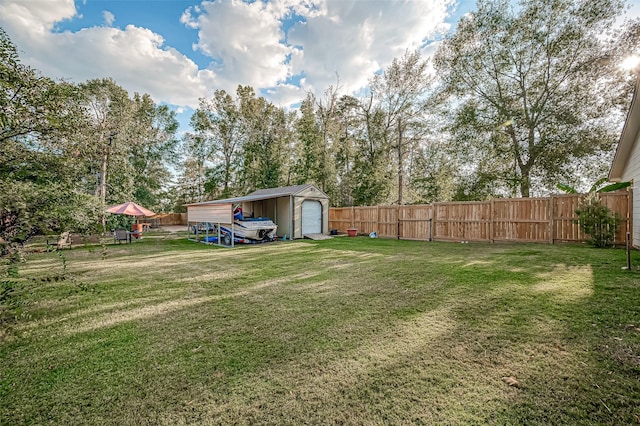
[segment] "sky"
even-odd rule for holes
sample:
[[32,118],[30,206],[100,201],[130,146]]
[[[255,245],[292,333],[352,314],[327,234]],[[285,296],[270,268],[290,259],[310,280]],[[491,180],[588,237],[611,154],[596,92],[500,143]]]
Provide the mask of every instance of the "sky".
[[[461,16],[475,8],[475,0],[222,0],[205,1],[183,0],[0,0],[0,23],[18,49],[22,62],[50,77],[80,83],[91,79],[110,77],[131,93],[149,93],[157,104],[167,104],[176,111],[183,131],[200,97],[210,97],[218,88],[234,94],[239,84],[252,86],[257,92],[276,105],[286,107],[295,106],[310,92],[320,95],[330,86],[339,86],[341,94],[357,93],[373,74],[387,67],[394,58],[402,56],[407,50],[420,49],[425,57],[433,52],[437,42],[453,29]],[[640,16],[640,0],[632,0],[629,16]]]

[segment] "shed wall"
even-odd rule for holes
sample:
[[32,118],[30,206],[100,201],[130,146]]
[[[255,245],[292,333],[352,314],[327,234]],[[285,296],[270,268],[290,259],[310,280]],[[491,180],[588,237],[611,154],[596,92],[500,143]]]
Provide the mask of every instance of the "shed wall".
[[277,235],[280,237],[285,236],[283,235],[291,236],[291,224],[290,201],[290,197],[281,197],[276,199],[276,207],[277,221],[273,220],[278,226],[277,231]]
[[306,200],[310,200],[319,201],[322,206],[322,233],[326,235],[329,231],[329,201],[320,191],[304,191],[302,195],[294,196],[294,238],[303,238],[302,229],[302,203]]
[[224,223],[231,223],[232,217],[231,204],[214,204],[210,205],[203,205],[187,206],[187,222],[201,222]]
[[[634,142],[633,147],[622,174],[622,180],[632,182],[632,188],[635,188],[635,184],[640,186],[640,133],[638,133]],[[632,228],[631,233],[633,246],[640,247],[640,195],[632,197]]]

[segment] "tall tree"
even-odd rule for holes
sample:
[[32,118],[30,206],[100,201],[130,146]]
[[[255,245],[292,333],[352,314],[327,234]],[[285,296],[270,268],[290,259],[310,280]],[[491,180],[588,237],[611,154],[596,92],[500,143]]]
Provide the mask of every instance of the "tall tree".
[[131,165],[135,184],[133,198],[152,209],[161,210],[161,198],[165,185],[171,178],[171,173],[168,166],[177,163],[177,144],[176,133],[179,126],[174,112],[165,105],[156,105],[148,94],[141,95],[136,92],[133,99],[132,111],[133,115],[129,132],[130,145],[129,161]]
[[257,189],[281,186],[285,181],[285,167],[288,162],[288,154],[287,149],[290,132],[288,116],[282,108],[277,108],[263,97],[257,97],[253,88],[246,86],[238,86],[237,95],[240,105],[240,112],[242,123],[242,149],[243,162],[241,174],[244,193]]
[[477,12],[462,18],[455,33],[442,43],[435,57],[436,66],[445,83],[457,116],[452,131],[459,146],[475,145],[475,149],[469,150],[490,162],[508,192],[515,188],[524,197],[530,196],[534,186],[550,186],[567,172],[567,164],[586,156],[610,151],[616,140],[618,118],[614,96],[620,93],[621,80],[609,78],[614,73],[617,36],[608,32],[624,7],[622,0],[523,0],[515,7],[506,0],[479,0]]
[[[239,161],[239,156],[241,148],[241,119],[238,105],[231,95],[222,90],[216,90],[212,99],[200,99],[199,107],[192,117],[191,124],[204,151],[200,154],[209,162],[209,187],[216,196],[229,197],[235,192],[237,185]],[[220,190],[213,189],[221,186]]]
[[21,63],[15,47],[4,31],[0,29],[0,121],[0,257],[17,253],[17,249],[33,235],[44,231],[55,232],[72,227],[79,231],[94,224],[92,216],[97,210],[90,197],[78,190],[75,162],[81,154],[70,148],[72,136],[83,118],[78,107],[78,94],[74,86],[66,83],[57,83]]
[[322,158],[322,152],[324,149],[321,131],[316,120],[315,103],[315,98],[310,92],[299,108],[300,115],[296,121],[295,126],[297,138],[297,156],[295,164],[295,184],[313,183],[319,185],[322,175],[321,171],[323,167]]
[[94,79],[80,85],[80,89],[83,95],[82,103],[87,119],[87,126],[83,134],[84,140],[84,154],[91,162],[90,173],[95,173],[98,177],[95,187],[95,194],[104,206],[109,201],[120,201],[121,196],[128,197],[133,191],[134,182],[128,160],[130,145],[132,141],[129,132],[129,128],[133,110],[131,101],[127,92],[112,79]]
[[337,136],[334,149],[336,174],[336,191],[330,199],[331,203],[335,206],[354,206],[354,192],[356,185],[355,168],[355,160],[357,156],[357,149],[356,142],[359,136],[359,129],[361,121],[358,113],[359,103],[357,99],[351,96],[344,95],[338,99],[336,106]]
[[400,58],[395,58],[383,73],[375,75],[370,83],[372,94],[379,107],[384,113],[384,119],[382,136],[386,140],[385,144],[395,152],[396,160],[397,186],[397,204],[403,204],[403,191],[406,184],[404,180],[407,170],[407,163],[411,162],[411,157],[419,147],[425,130],[422,125],[424,121],[425,105],[428,93],[431,88],[431,77],[428,72],[428,63],[421,58],[419,51],[407,52]]

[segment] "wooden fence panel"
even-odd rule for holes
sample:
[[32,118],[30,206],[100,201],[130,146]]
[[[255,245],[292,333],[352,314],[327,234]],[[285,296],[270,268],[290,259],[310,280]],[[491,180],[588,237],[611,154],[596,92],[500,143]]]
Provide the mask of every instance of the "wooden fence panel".
[[396,206],[378,206],[378,222],[377,231],[379,236],[396,238],[398,237],[399,227],[402,225],[399,223],[398,212],[399,208]]
[[344,233],[346,232],[346,229],[353,227],[353,210],[352,206],[347,208],[329,208],[329,229],[336,229]]
[[547,198],[531,198],[527,199],[495,199],[492,201],[493,207],[492,215],[493,227],[493,240],[497,241],[550,242],[550,237],[551,227],[549,206],[550,200]]
[[631,200],[629,194],[625,192],[612,192],[610,193],[604,193],[600,194],[601,203],[609,208],[610,210],[619,214],[620,224],[616,236],[615,243],[620,244],[626,241],[626,232],[631,230]]
[[579,226],[576,222],[577,218],[575,212],[581,201],[582,195],[571,194],[569,195],[560,195],[552,197],[553,207],[553,235],[554,241],[560,241],[573,242],[584,241],[586,238],[580,230]]
[[439,240],[470,241],[490,241],[491,206],[491,202],[460,202],[458,203],[435,203],[433,213],[433,240]]
[[[330,228],[346,234],[347,228],[356,227],[359,234],[368,234],[374,231],[380,236],[416,240],[471,241],[511,241],[548,243],[561,242],[582,242],[588,239],[580,230],[575,212],[585,197],[576,193],[542,198],[496,199],[485,202],[470,202],[436,203],[429,205],[330,208]],[[622,191],[610,193],[599,194],[603,204],[621,217],[621,224],[615,240],[616,244],[624,244],[627,230],[631,228],[631,191]]]
[[373,206],[371,207],[354,207],[354,227],[357,228],[359,234],[368,234],[374,231],[377,231],[378,225],[378,206]]
[[143,219],[152,224],[153,227],[164,226],[187,225],[187,213],[160,213],[148,218]]
[[401,239],[416,240],[428,240],[432,239],[432,213],[433,209],[431,205],[415,205],[411,206],[399,206],[399,219],[398,217],[400,231],[399,236]]

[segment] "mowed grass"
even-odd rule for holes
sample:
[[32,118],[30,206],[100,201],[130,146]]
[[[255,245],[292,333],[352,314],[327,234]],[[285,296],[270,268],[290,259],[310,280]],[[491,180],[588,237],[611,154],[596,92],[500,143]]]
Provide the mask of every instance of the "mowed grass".
[[[67,271],[56,253],[32,254],[19,271],[30,315],[20,321],[0,345],[0,424],[439,424],[640,424],[640,272],[623,270],[626,252],[569,245],[521,245],[434,243],[346,237],[319,242],[299,241],[221,249],[161,235],[130,245],[109,246],[106,252],[81,248],[65,251]],[[640,253],[633,252],[634,265],[640,264]]]

